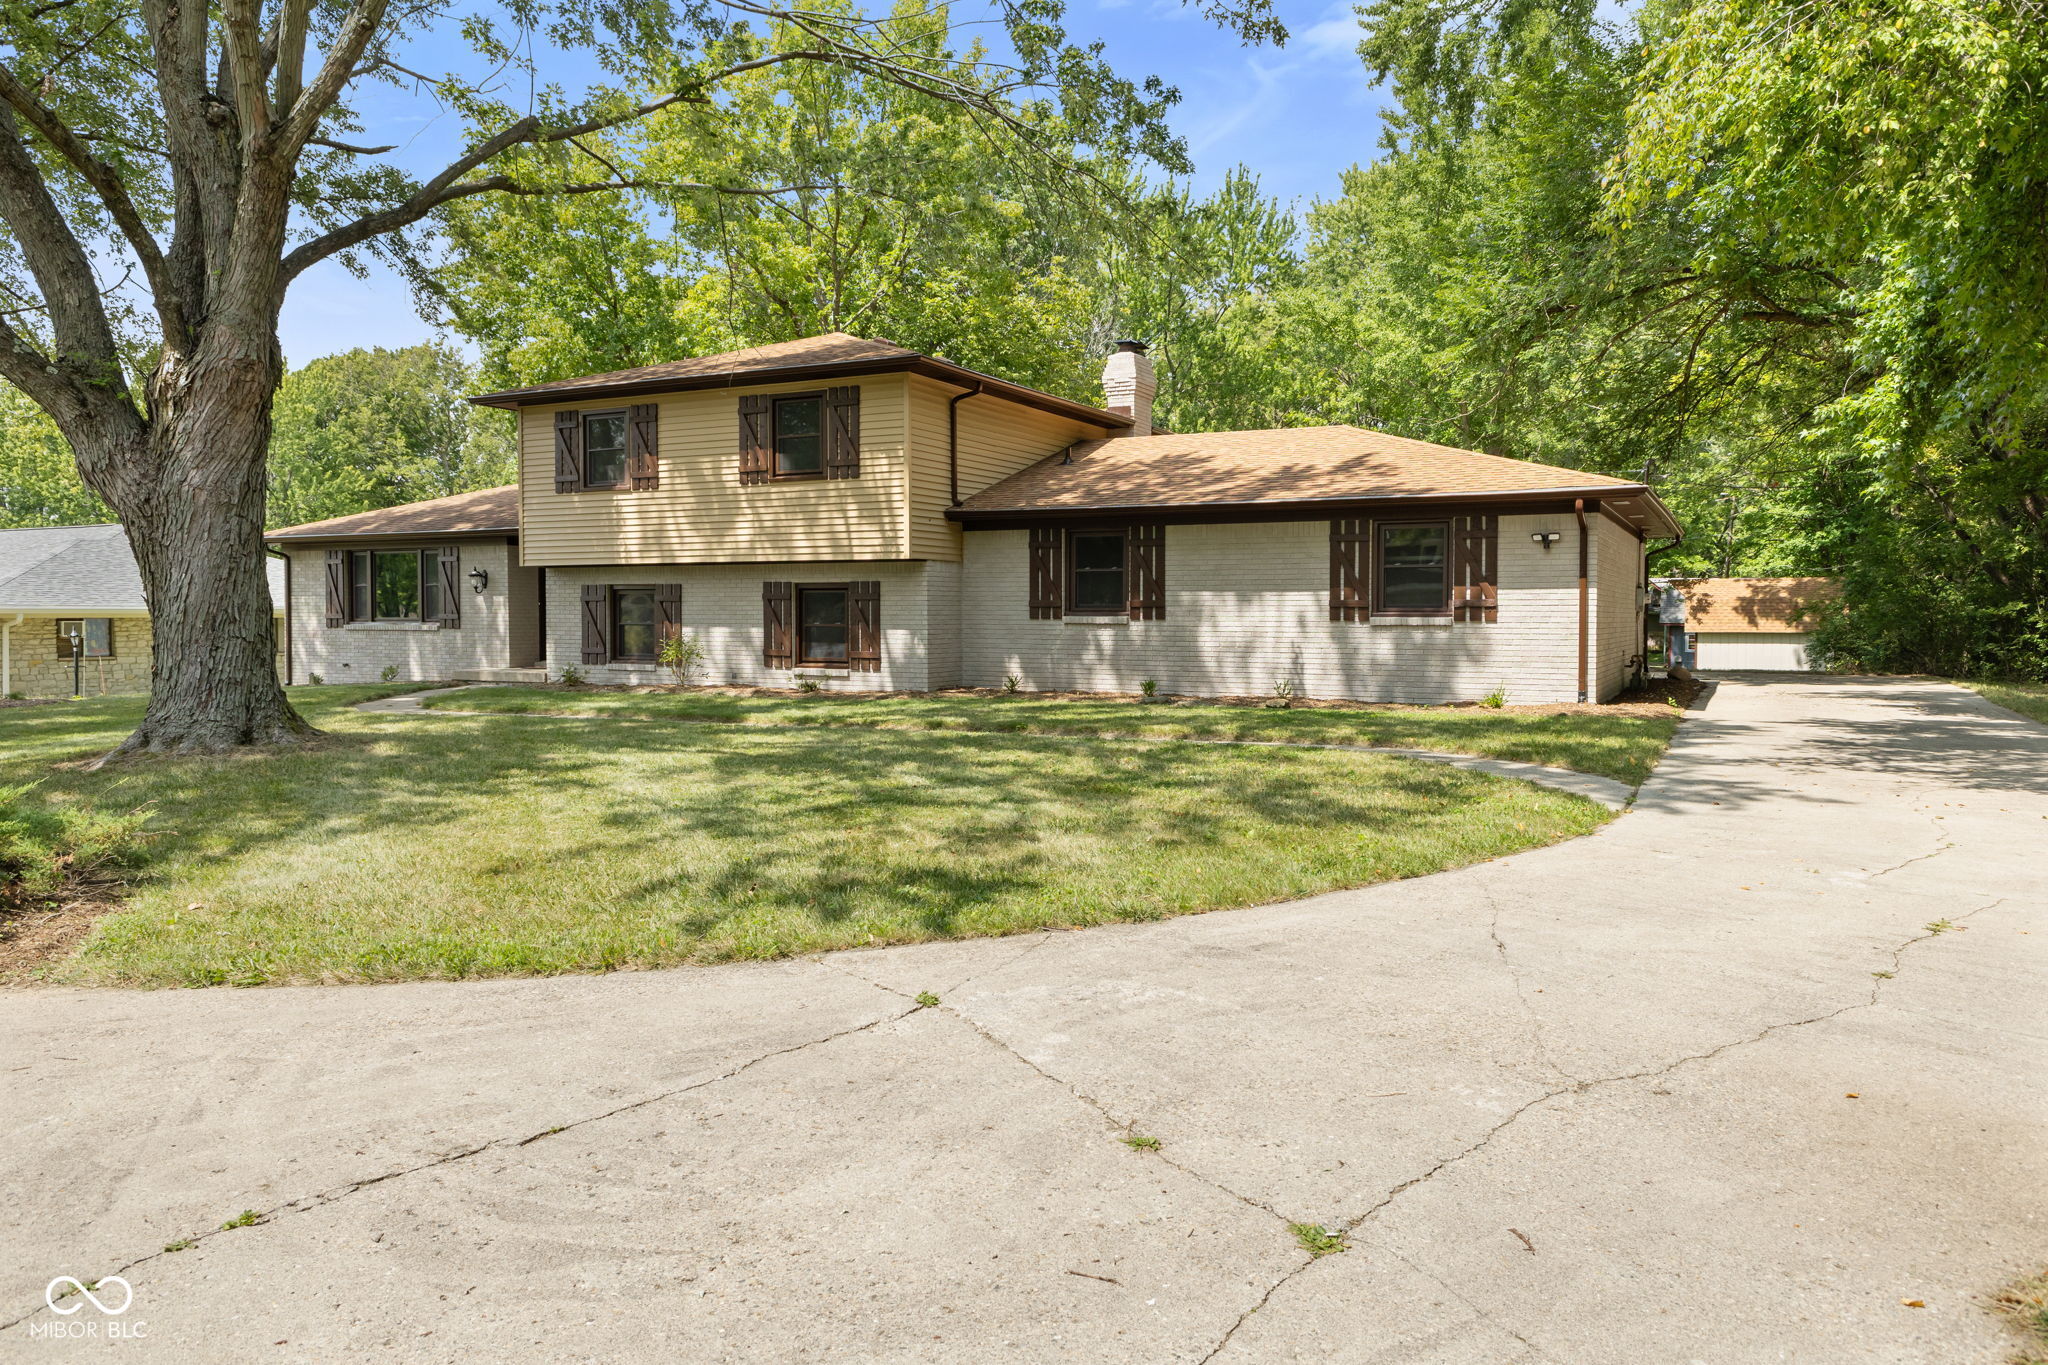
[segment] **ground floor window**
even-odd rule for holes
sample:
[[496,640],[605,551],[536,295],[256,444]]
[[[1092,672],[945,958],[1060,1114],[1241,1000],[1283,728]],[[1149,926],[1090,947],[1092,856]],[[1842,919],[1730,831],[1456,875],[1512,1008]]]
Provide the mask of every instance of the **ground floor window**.
[[801,586],[797,591],[798,666],[844,666],[848,661],[848,589],[842,585]]
[[78,657],[93,658],[114,658],[113,621],[109,618],[80,618],[57,620],[57,658],[69,660],[74,657],[74,635],[78,643]]
[[1075,531],[1070,538],[1071,581],[1069,611],[1080,614],[1105,614],[1122,613],[1130,609],[1126,586],[1127,561],[1125,532],[1117,531]]
[[1449,529],[1447,522],[1426,523],[1382,523],[1379,527],[1376,582],[1378,589],[1375,611],[1391,614],[1446,614],[1450,611],[1448,561]]
[[612,591],[612,659],[622,662],[654,662],[657,651],[657,609],[655,588],[649,587],[615,587]]
[[361,550],[351,552],[349,621],[434,621],[445,616],[438,550],[379,551]]

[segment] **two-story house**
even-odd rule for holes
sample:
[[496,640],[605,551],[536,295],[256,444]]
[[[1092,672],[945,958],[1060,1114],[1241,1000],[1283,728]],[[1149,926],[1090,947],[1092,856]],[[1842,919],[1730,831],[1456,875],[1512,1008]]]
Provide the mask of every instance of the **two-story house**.
[[1517,703],[1602,699],[1620,690],[1642,646],[1646,540],[1679,535],[1670,513],[1644,484],[1415,441],[1348,426],[1182,434],[1152,430],[1152,366],[1139,343],[1121,343],[1104,370],[1105,409],[1037,391],[887,343],[837,334],[483,395],[473,401],[520,414],[519,485],[284,528],[268,540],[291,559],[294,680],[538,678],[574,669],[593,683],[667,681],[655,657],[666,634],[689,634],[706,649],[705,681],[789,687],[810,678],[833,690],[923,690],[1017,682],[1024,690],[1135,691],[1149,678],[1165,693],[1244,696],[1291,686],[1299,695],[1426,703],[1476,699],[1500,687]]

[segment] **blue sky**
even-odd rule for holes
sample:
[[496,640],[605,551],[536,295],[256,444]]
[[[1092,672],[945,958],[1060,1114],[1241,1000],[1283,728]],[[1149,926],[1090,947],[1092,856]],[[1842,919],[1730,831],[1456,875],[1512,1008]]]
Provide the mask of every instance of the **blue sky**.
[[[1383,102],[1353,50],[1359,34],[1350,3],[1279,0],[1278,10],[1292,37],[1284,48],[1247,48],[1183,6],[1164,0],[1075,0],[1067,25],[1074,38],[1103,40],[1112,63],[1127,76],[1158,75],[1182,91],[1172,122],[1194,156],[1198,188],[1209,187],[1240,162],[1260,174],[1266,192],[1301,203],[1334,193],[1340,171],[1373,156],[1380,133],[1378,112]],[[297,280],[286,302],[280,327],[286,358],[294,367],[318,356],[358,346],[401,346],[433,337],[400,281],[382,272],[360,281],[331,261]],[[438,169],[457,146],[460,129],[452,116],[432,118],[430,105],[391,91],[376,95],[362,106],[367,139],[401,144],[394,158],[423,175]],[[409,55],[419,69],[464,68],[459,44],[428,43]]]

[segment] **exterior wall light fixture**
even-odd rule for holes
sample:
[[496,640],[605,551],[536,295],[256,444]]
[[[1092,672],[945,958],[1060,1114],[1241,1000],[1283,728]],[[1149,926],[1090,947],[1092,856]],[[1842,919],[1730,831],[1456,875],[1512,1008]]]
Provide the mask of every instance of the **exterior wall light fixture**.
[[1561,532],[1553,531],[1539,531],[1531,534],[1532,541],[1540,545],[1547,551],[1557,542],[1561,539]]
[[468,576],[472,583],[474,593],[480,595],[484,593],[488,582],[488,574],[486,570],[480,567],[470,569]]

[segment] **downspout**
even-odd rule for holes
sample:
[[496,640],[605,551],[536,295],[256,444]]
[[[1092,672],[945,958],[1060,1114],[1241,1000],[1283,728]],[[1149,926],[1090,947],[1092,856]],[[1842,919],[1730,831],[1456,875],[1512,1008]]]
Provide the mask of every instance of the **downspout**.
[[292,595],[292,561],[288,555],[271,546],[265,546],[265,553],[282,561],[284,568],[284,597],[283,610],[284,634],[284,659],[283,682],[289,686],[294,675],[291,621]]
[[1580,704],[1589,700],[1588,673],[1589,623],[1589,547],[1584,497],[1575,499],[1574,510],[1579,530],[1578,551],[1578,646],[1577,697]]
[[0,699],[12,694],[11,663],[11,633],[13,628],[23,623],[26,612],[18,612],[12,621],[0,623]]
[[949,483],[950,505],[957,508],[962,505],[959,484],[958,442],[958,422],[957,413],[958,405],[966,399],[981,394],[983,390],[979,384],[954,396],[949,400]]

